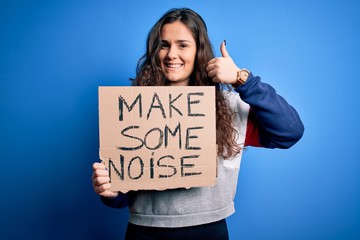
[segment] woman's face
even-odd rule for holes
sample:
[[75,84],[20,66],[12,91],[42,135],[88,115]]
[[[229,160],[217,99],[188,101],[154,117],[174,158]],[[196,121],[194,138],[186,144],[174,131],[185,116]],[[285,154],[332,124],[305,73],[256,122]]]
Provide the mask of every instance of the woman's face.
[[178,21],[172,23],[166,24],[162,27],[161,32],[161,36],[162,46],[158,54],[162,69],[165,76],[171,86],[185,86],[189,85],[190,77],[194,69],[195,58],[196,54],[196,42],[192,35],[191,31],[184,24]]

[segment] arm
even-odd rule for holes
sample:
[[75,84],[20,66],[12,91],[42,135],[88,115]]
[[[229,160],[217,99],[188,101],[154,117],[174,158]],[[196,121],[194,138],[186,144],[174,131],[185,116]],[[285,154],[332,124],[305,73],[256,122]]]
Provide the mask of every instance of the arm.
[[94,191],[101,197],[102,202],[106,205],[110,207],[117,208],[122,208],[128,206],[129,201],[129,197],[128,194],[124,194],[119,192],[114,192],[110,190],[111,185],[108,171],[105,166],[104,164],[95,162],[93,165],[93,172],[92,179]]
[[255,77],[251,73],[245,84],[238,86],[236,89],[243,101],[244,101],[250,105],[250,110],[248,120],[248,125],[246,135],[245,145],[256,146],[260,146],[270,148],[288,148],[295,144],[302,136],[304,131],[304,127],[298,114],[294,108],[286,102],[286,100],[276,93],[275,89],[268,84],[262,83],[260,77]]
[[128,194],[119,193],[117,197],[111,198],[101,196],[101,201],[107,206],[114,208],[123,208],[129,205],[129,198]]
[[303,136],[304,127],[295,109],[286,102],[286,100],[276,93],[275,89],[269,85],[261,82],[260,78],[250,74],[244,84],[238,86],[237,75],[240,69],[236,65],[225,48],[225,42],[222,42],[220,49],[222,57],[211,59],[208,63],[206,70],[210,78],[216,83],[222,83],[226,84],[237,85],[236,89],[243,101],[249,104],[250,108],[245,144],[249,146],[260,146],[270,148],[289,148],[299,140]]

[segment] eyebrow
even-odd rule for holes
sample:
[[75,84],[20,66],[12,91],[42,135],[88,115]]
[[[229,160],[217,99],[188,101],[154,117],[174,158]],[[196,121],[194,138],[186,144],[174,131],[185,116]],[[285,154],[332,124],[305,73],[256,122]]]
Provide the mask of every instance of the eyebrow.
[[[175,43],[181,43],[185,42],[192,43],[192,41],[188,40],[176,40]],[[169,43],[169,41],[163,39],[160,41],[164,42]]]

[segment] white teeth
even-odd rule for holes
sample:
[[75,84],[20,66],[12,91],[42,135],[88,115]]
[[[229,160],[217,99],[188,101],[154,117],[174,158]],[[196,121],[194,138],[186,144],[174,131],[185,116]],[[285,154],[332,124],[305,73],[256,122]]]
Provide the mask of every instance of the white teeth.
[[165,65],[169,68],[179,68],[184,64],[167,64]]

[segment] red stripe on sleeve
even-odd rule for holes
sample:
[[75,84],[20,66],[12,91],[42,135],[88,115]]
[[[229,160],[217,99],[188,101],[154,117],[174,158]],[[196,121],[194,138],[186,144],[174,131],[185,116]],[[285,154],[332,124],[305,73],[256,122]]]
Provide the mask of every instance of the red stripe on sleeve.
[[261,147],[261,145],[259,141],[259,133],[258,129],[259,123],[257,117],[251,109],[250,107],[249,115],[248,116],[247,127],[246,131],[245,146],[250,146]]

